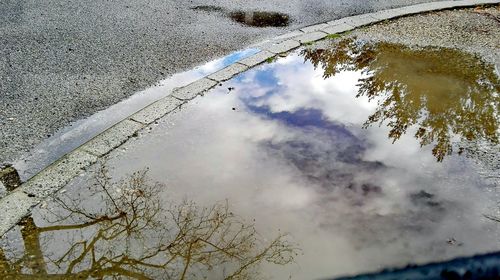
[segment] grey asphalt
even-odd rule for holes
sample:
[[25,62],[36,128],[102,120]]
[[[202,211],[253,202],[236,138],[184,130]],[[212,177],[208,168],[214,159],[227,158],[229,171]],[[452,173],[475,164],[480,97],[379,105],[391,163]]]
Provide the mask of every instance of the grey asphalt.
[[[292,0],[285,1],[273,0],[236,1],[232,0],[196,1],[165,0],[53,1],[1,0],[0,5],[0,162],[11,162],[28,153],[32,147],[71,122],[88,116],[113,104],[177,72],[182,71],[261,41],[304,26],[352,15],[431,1],[419,0]],[[290,15],[290,26],[282,28],[260,28],[243,26],[227,17],[227,13],[235,10],[280,12]],[[192,8],[202,5],[209,5],[222,8],[211,11]]]

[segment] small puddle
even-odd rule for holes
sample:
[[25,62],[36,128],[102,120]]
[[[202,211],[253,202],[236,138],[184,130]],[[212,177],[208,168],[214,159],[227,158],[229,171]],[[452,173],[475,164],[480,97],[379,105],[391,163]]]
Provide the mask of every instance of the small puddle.
[[19,175],[17,171],[14,167],[10,165],[6,165],[2,166],[0,164],[0,199],[4,196],[9,192],[15,190],[22,183]]
[[285,14],[272,12],[268,12],[252,11],[249,12],[241,11],[230,12],[229,17],[230,15],[231,19],[237,22],[248,26],[257,27],[283,27],[288,26],[289,22],[289,16]]
[[209,13],[222,13],[230,18],[234,21],[248,26],[255,27],[285,27],[289,25],[290,17],[286,14],[274,12],[256,11],[227,11],[226,9],[219,6],[209,5],[201,5],[197,6],[191,7],[191,10]]
[[[372,44],[348,40],[324,49],[306,49],[248,71],[196,99],[110,154],[103,169],[96,168],[75,179],[55,198],[35,208],[32,214],[0,240],[0,278],[24,274],[103,278],[122,275],[158,279],[198,279],[222,279],[234,274],[243,279],[255,273],[270,279],[329,279],[336,276],[374,271],[387,267],[431,262],[500,250],[499,193],[498,169],[493,161],[483,165],[469,154],[475,145],[492,148],[485,151],[498,160],[499,114],[499,83],[492,67],[474,56],[449,49],[415,48],[385,43]],[[485,176],[489,169],[495,176]]]

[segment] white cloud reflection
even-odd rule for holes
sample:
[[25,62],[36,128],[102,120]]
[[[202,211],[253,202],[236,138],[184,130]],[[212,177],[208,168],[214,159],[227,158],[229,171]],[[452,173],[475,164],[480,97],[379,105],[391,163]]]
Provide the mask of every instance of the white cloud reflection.
[[[497,205],[498,191],[480,178],[473,165],[464,158],[453,156],[438,164],[428,148],[421,148],[410,132],[394,144],[387,138],[388,129],[384,127],[372,127],[365,130],[360,128],[377,104],[355,96],[359,73],[347,72],[326,80],[299,56],[293,55],[272,64],[264,65],[196,100],[172,118],[162,122],[146,137],[141,137],[126,144],[126,151],[111,154],[110,163],[118,177],[148,165],[154,179],[166,182],[169,188],[165,195],[175,199],[188,198],[207,204],[227,199],[235,212],[249,219],[255,219],[257,226],[264,236],[270,236],[278,230],[289,232],[302,247],[304,255],[299,257],[295,266],[265,268],[279,280],[292,275],[294,279],[308,279],[363,272],[395,265],[405,265],[410,262],[426,262],[500,249],[500,227],[481,216]],[[446,243],[451,238],[457,239],[456,245]],[[235,91],[228,92],[226,87],[236,87]]]

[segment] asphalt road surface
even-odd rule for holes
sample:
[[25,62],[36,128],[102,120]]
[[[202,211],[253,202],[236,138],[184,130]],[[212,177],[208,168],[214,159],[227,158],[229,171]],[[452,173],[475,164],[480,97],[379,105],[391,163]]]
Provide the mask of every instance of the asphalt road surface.
[[[172,74],[192,67],[263,40],[297,28],[346,16],[430,1],[422,0],[261,0],[244,1],[238,0],[187,1],[173,0],[125,0],[53,1],[1,0],[0,5],[0,163],[11,162],[28,153],[32,147],[71,122],[93,114]],[[270,27],[264,28],[248,27],[233,21],[226,15],[234,11],[264,11],[286,13],[290,19],[288,27]],[[198,6],[210,5],[210,7],[192,9]]]

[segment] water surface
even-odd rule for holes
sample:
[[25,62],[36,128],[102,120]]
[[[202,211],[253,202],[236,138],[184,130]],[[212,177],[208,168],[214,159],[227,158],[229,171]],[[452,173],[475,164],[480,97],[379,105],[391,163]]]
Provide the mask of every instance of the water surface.
[[285,27],[289,25],[289,16],[285,14],[281,13],[260,11],[234,11],[229,14],[232,20],[245,25],[255,27]]
[[[498,160],[498,78],[491,67],[474,56],[447,49],[415,49],[389,44],[366,45],[362,42],[343,41],[329,48],[303,50],[244,73],[185,106],[109,155],[105,164],[109,171],[104,173],[98,168],[74,180],[58,198],[38,207],[34,213],[2,240],[4,267],[17,263],[22,273],[125,273],[122,269],[154,278],[181,277],[186,266],[192,277],[220,278],[240,269],[246,261],[257,260],[251,270],[274,279],[314,279],[373,271],[386,267],[445,260],[455,257],[500,250],[500,223],[493,221],[499,215],[498,169],[494,168],[495,161],[483,161],[472,152],[475,144],[488,148],[485,153]],[[179,247],[170,246],[184,224],[175,222],[177,217],[192,217],[187,221],[199,221],[200,215],[212,222],[224,218],[230,228],[210,236],[236,250],[219,256],[201,243],[197,226]],[[257,234],[233,247],[221,241],[221,236],[233,237],[240,227]],[[272,244],[277,239],[285,249],[269,258],[258,258],[260,252]],[[150,265],[167,262],[176,251],[181,256],[168,269]],[[187,252],[198,252],[196,260],[187,265]],[[99,261],[103,258],[121,261],[101,263],[93,260],[94,254]],[[204,216],[204,206],[210,214],[215,204],[216,216]],[[198,223],[211,230],[213,223]],[[148,167],[147,173],[133,173]],[[195,202],[196,208],[185,207]]]

